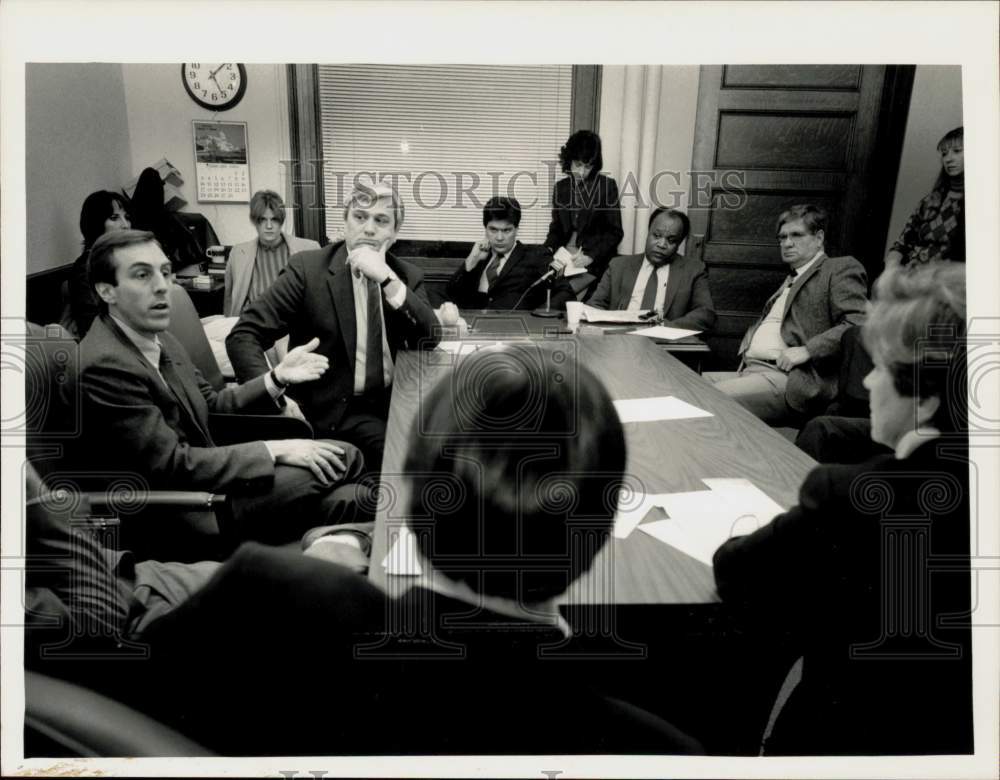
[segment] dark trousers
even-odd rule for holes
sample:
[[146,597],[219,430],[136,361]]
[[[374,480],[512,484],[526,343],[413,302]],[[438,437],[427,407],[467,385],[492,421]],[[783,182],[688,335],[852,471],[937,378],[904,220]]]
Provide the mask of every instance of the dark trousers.
[[810,419],[800,431],[795,442],[798,447],[820,463],[854,464],[863,462],[876,455],[891,452],[888,448],[871,440],[871,424],[869,418],[861,418],[824,415]]
[[279,465],[275,467],[274,480],[269,485],[230,494],[229,515],[219,517],[222,534],[233,542],[254,540],[270,544],[280,544],[299,540],[306,531],[316,526],[370,520],[373,503],[369,498],[369,488],[356,484],[365,472],[365,460],[356,447],[346,444],[344,458],[346,470],[342,478],[334,485],[323,485],[309,469],[292,466]]
[[366,467],[364,474],[377,477],[381,473],[386,433],[386,422],[388,417],[391,387],[379,393],[355,397],[350,403],[334,434],[337,438],[354,444],[363,453]]

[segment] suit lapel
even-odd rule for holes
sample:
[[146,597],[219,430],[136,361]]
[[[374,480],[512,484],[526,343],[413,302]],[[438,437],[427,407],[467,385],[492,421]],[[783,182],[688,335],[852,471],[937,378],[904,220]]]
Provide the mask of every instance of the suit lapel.
[[643,260],[644,255],[640,254],[631,257],[623,270],[622,279],[622,283],[617,303],[615,308],[623,310],[628,308],[628,307]]
[[333,302],[333,307],[337,317],[347,353],[352,376],[355,369],[355,359],[357,335],[355,317],[355,306],[351,273],[346,261],[347,257],[346,244],[341,244],[333,253],[329,266],[328,284]]
[[782,321],[787,316],[791,309],[794,300],[804,284],[816,273],[826,258],[825,252],[819,256],[813,264],[807,271],[796,278],[792,286],[786,299],[784,311],[782,315]]
[[685,271],[683,255],[677,255],[675,259],[671,262],[663,304],[662,311],[665,317],[682,284],[682,277]]
[[521,261],[525,254],[523,245],[517,241],[502,269],[498,275],[497,282],[508,277],[515,265]]
[[245,243],[233,247],[229,261],[233,268],[233,286],[232,303],[234,311],[232,316],[239,316],[248,294],[255,257],[256,241],[251,250]]
[[197,412],[198,406],[196,399],[201,399],[200,391],[195,382],[194,375],[185,371],[179,370],[179,366],[184,362],[171,347],[167,345],[166,340],[161,339],[161,351],[171,364],[164,367],[162,373],[163,379],[176,397],[183,410],[187,413],[193,426],[199,430],[204,438],[205,443],[210,445],[212,440],[207,429],[208,421]]

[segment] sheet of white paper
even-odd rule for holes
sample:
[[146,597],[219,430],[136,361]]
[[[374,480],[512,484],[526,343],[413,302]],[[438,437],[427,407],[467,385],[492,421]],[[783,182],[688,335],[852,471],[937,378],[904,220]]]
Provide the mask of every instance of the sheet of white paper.
[[713,556],[718,547],[732,536],[747,534],[766,524],[784,509],[749,481],[740,479],[703,479],[704,483],[714,489],[662,495],[660,500],[669,518],[638,526],[644,532],[676,548],[707,565],[711,565]]
[[699,334],[702,331],[669,327],[667,326],[655,326],[653,327],[631,331],[629,335],[635,335],[668,340],[676,340]]
[[628,537],[635,528],[647,515],[653,509],[658,507],[662,509],[662,494],[648,494],[642,497],[634,496],[627,506],[619,506],[614,523],[614,537],[623,539]]
[[418,576],[422,574],[422,570],[417,553],[415,537],[406,526],[400,526],[399,534],[382,562],[387,574],[405,576]]
[[583,310],[583,319],[589,322],[596,322],[638,324],[645,322],[645,320],[641,319],[642,311],[615,310],[603,310],[588,306],[585,306]]
[[553,254],[553,259],[566,263],[572,263],[574,255],[564,247],[559,247]]
[[673,396],[618,400],[613,403],[622,423],[637,422],[645,422],[661,420],[688,419],[714,416],[710,413]]

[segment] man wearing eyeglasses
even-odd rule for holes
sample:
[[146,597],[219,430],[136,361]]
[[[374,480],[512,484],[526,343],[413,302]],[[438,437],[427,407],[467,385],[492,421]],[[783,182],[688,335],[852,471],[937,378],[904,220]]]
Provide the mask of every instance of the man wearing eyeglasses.
[[587,304],[599,309],[640,310],[655,310],[661,314],[665,325],[708,332],[715,324],[716,316],[710,292],[707,268],[700,260],[680,254],[678,250],[688,236],[690,225],[687,215],[674,209],[660,208],[652,212],[644,253],[614,258]]
[[717,387],[770,425],[786,424],[825,407],[836,395],[841,335],[849,326],[863,323],[866,304],[867,280],[863,266],[853,257],[828,257],[824,250],[827,214],[813,204],[792,206],[778,218],[777,236],[782,260],[789,268],[789,276],[766,303],[759,319],[746,333],[739,350],[742,361],[739,371],[713,374],[712,378]]

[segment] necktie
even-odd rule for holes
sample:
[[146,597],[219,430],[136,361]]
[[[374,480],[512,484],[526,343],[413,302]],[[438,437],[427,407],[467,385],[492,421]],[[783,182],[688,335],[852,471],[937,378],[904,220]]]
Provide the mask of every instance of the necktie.
[[381,310],[381,293],[379,285],[371,279],[367,279],[367,297],[368,319],[366,354],[365,386],[365,393],[384,389],[383,352],[382,342],[383,336]]
[[658,282],[658,274],[656,269],[654,268],[647,281],[640,306],[640,310],[649,310],[653,309],[655,305]]
[[496,281],[498,276],[498,268],[501,256],[497,253],[491,260],[486,269],[486,275],[488,287],[492,287]]

